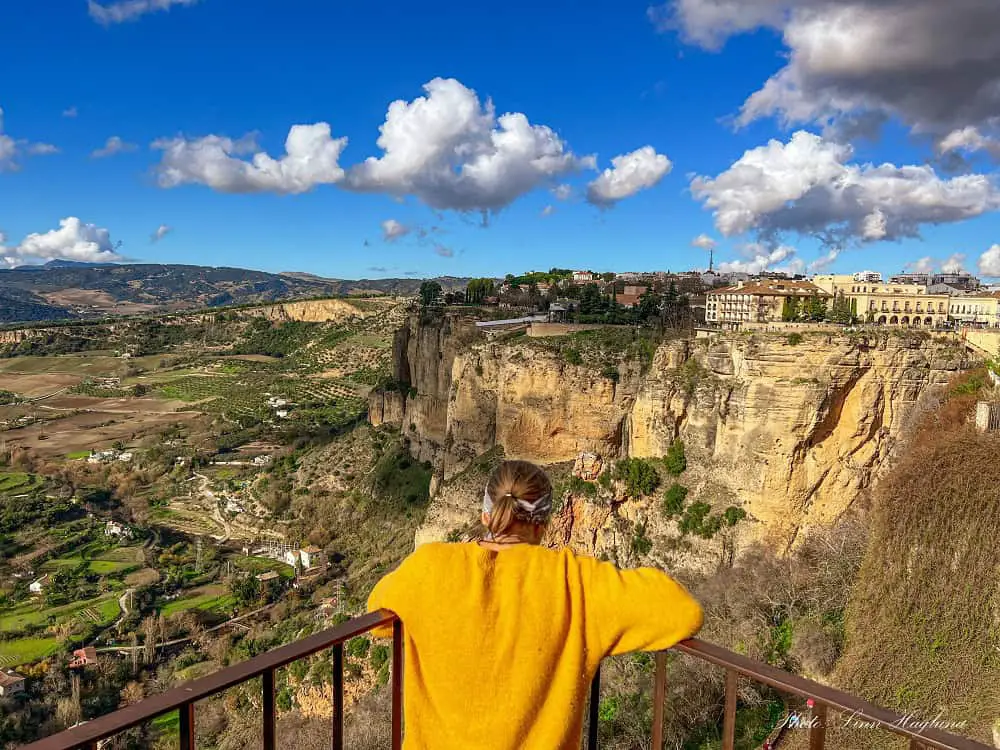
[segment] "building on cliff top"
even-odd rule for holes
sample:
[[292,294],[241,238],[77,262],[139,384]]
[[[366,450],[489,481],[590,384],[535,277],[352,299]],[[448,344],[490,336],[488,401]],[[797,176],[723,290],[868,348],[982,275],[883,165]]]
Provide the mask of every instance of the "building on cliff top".
[[705,318],[707,323],[721,324],[725,326],[737,327],[742,323],[780,322],[786,298],[807,299],[811,297],[829,298],[833,294],[810,282],[802,280],[757,280],[747,282],[739,282],[734,286],[725,287],[707,292]]

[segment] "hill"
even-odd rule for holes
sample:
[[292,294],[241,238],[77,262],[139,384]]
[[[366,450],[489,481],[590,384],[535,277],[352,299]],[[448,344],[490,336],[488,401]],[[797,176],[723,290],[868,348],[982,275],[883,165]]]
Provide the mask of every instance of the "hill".
[[[96,317],[112,314],[137,314],[166,312],[196,308],[354,294],[385,294],[414,295],[422,282],[417,278],[356,280],[329,279],[302,273],[271,273],[235,268],[164,264],[82,264],[66,262],[52,262],[44,266],[26,267],[0,271],[0,323],[9,323]],[[446,290],[464,288],[468,280],[448,277],[438,280]]]

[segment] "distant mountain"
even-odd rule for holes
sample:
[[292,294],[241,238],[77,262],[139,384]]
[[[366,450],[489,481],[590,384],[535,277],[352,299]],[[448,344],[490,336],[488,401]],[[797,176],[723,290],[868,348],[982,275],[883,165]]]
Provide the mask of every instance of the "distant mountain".
[[[293,272],[277,274],[234,268],[160,264],[105,264],[55,260],[39,266],[0,270],[0,323],[9,323],[95,317],[117,314],[150,314],[203,307],[264,303],[280,300],[365,293],[416,295],[422,280],[417,278],[360,280],[328,279],[310,274]],[[468,279],[449,277],[438,280],[446,291],[465,288]]]

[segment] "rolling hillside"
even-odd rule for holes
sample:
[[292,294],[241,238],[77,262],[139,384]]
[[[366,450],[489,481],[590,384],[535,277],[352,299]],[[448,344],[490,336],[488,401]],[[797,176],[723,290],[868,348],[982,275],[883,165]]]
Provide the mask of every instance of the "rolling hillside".
[[[61,261],[39,266],[0,270],[0,323],[9,323],[95,317],[110,314],[136,314],[165,312],[184,309],[363,293],[415,294],[422,280],[413,278],[364,280],[329,279],[302,273],[275,274],[236,268],[149,264],[75,264]],[[446,290],[466,287],[467,279],[446,278],[438,280]]]

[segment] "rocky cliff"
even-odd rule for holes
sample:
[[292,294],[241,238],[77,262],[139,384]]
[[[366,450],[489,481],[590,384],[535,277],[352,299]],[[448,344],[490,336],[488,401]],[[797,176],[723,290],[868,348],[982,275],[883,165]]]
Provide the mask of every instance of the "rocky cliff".
[[[549,464],[571,461],[585,450],[609,458],[662,456],[677,437],[684,441],[690,468],[684,480],[694,496],[715,506],[735,504],[745,509],[753,521],[751,537],[762,537],[787,548],[808,526],[828,524],[850,507],[877,478],[920,398],[965,365],[965,352],[956,340],[901,332],[860,335],[809,333],[791,338],[786,334],[716,334],[706,339],[674,339],[646,349],[629,342],[628,330],[595,342],[585,334],[537,340],[524,337],[487,341],[468,323],[446,318],[430,320],[411,319],[397,335],[394,359],[396,388],[372,394],[371,422],[399,425],[418,458],[435,462],[437,496],[420,539],[441,538],[463,518],[474,518],[480,492],[460,482],[476,458],[500,446],[504,455]],[[595,516],[587,522],[590,551],[600,551],[593,524],[612,528],[617,514],[644,521],[644,506],[626,502],[609,514],[603,509],[585,509],[572,497],[562,526],[576,527],[582,515]]]

